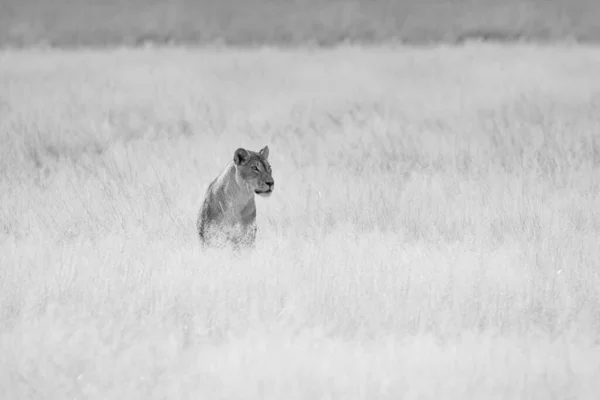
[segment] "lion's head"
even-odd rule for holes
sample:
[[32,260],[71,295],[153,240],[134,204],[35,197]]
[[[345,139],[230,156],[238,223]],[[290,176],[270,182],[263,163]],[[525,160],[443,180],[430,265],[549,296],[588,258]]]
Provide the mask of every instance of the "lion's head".
[[274,181],[271,173],[271,167],[268,161],[269,149],[267,145],[258,152],[251,151],[239,147],[234,153],[233,159],[236,170],[236,178],[240,186],[244,185],[260,196],[267,197],[274,191]]

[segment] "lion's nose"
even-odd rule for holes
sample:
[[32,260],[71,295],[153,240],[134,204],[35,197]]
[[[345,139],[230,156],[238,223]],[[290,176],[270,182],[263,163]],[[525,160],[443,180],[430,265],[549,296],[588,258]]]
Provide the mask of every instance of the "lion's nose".
[[274,181],[275,180],[272,179],[268,180],[265,182],[268,186],[273,187],[274,185]]

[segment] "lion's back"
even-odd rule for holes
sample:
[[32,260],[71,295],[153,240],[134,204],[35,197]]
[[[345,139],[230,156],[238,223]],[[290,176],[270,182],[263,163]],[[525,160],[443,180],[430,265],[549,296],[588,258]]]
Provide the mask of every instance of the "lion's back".
[[210,224],[215,221],[216,217],[215,213],[211,211],[218,200],[217,195],[213,191],[215,181],[211,182],[206,190],[199,209],[198,212],[196,224],[197,230],[199,235],[202,240],[205,240],[206,232],[207,229]]

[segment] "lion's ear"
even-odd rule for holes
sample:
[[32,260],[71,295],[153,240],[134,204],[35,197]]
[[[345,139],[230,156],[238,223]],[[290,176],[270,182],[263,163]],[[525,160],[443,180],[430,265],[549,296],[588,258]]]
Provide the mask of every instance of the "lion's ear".
[[266,146],[259,151],[259,155],[260,155],[266,160],[268,160],[269,153],[269,149],[268,146]]
[[248,151],[242,148],[239,148],[235,151],[233,159],[235,164],[238,165],[242,165],[248,160],[249,156],[249,155]]

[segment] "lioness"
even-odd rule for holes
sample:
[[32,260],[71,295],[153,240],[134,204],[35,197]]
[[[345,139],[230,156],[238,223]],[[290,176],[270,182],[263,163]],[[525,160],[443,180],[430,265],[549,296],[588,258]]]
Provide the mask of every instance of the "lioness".
[[229,244],[235,249],[242,247],[254,247],[257,229],[256,224],[256,209],[254,195],[257,194],[263,197],[268,197],[274,191],[274,182],[271,172],[271,167],[268,161],[269,148],[266,146],[257,152],[239,148],[234,152],[233,158],[217,178],[212,181],[207,189],[197,220],[197,229],[201,244],[205,247],[222,247]]

